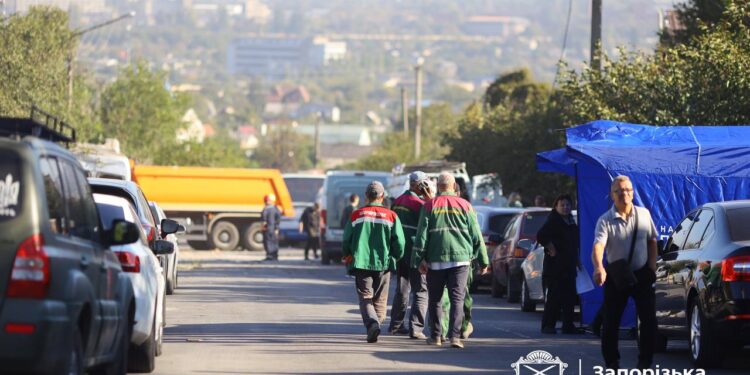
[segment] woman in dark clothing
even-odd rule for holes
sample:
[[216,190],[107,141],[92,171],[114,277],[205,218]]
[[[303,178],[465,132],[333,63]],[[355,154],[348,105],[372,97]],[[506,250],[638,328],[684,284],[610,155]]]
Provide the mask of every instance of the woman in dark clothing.
[[572,207],[572,198],[567,194],[563,194],[555,199],[552,210],[546,222],[537,234],[537,241],[546,248],[543,266],[543,283],[547,290],[547,296],[542,323],[542,333],[556,334],[555,326],[562,310],[562,332],[568,334],[579,333],[573,322],[574,308],[577,299],[576,284],[576,277],[579,260],[579,229],[571,213]]

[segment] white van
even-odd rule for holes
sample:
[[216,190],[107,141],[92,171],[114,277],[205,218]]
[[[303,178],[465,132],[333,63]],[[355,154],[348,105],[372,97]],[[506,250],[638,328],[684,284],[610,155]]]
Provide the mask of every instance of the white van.
[[364,193],[368,184],[373,181],[378,181],[387,186],[392,173],[385,172],[363,171],[331,171],[327,174],[318,198],[321,210],[321,215],[324,225],[321,235],[321,264],[330,264],[330,260],[339,260],[342,255],[343,227],[341,226],[343,210],[349,203],[349,197],[353,194],[357,194],[360,198],[358,209],[365,204]]

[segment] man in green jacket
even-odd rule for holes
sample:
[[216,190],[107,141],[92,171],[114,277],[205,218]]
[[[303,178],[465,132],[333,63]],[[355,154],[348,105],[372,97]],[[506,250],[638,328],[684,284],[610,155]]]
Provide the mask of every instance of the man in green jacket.
[[398,216],[392,211],[382,206],[385,191],[383,186],[380,182],[374,181],[368,185],[365,194],[368,203],[362,208],[354,211],[345,225],[342,249],[344,259],[355,278],[360,310],[364,324],[367,330],[367,343],[376,343],[381,330],[380,325],[386,316],[390,271],[395,268],[396,262],[403,256],[405,242],[403,230]]
[[486,273],[489,264],[484,243],[474,210],[469,202],[457,196],[455,192],[455,178],[449,173],[442,173],[438,179],[438,196],[424,205],[421,213],[412,256],[412,265],[419,265],[420,272],[427,274],[428,296],[428,312],[432,335],[426,340],[429,345],[442,345],[442,319],[441,298],[446,285],[451,305],[448,338],[454,348],[464,348],[460,335],[464,313],[463,308],[465,293],[470,266],[473,259],[477,259],[482,274]]

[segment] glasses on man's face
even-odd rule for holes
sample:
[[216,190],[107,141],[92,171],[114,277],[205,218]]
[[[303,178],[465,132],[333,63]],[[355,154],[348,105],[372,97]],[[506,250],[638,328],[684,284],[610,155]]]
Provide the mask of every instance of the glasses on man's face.
[[632,194],[634,190],[630,188],[625,188],[627,189],[617,189],[613,190],[614,193],[619,194]]

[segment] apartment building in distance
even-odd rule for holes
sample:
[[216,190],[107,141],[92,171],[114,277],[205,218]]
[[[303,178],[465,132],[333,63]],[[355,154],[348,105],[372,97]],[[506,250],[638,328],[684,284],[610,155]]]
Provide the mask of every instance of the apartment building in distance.
[[229,74],[238,75],[261,76],[273,79],[293,75],[307,68],[325,66],[335,61],[344,59],[347,52],[347,46],[345,42],[330,41],[325,38],[293,38],[269,36],[254,36],[234,39],[229,48],[227,61]]

